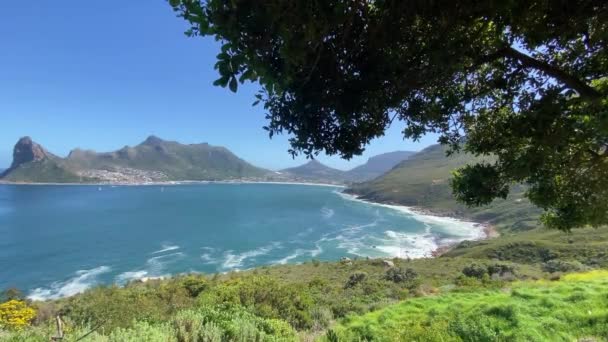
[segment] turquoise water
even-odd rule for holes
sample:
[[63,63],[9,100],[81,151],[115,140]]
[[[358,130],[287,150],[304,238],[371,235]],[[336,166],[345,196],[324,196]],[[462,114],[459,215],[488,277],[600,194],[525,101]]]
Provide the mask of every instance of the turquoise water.
[[340,193],[340,188],[318,186],[271,184],[202,184],[166,186],[22,186],[0,185],[0,288],[17,287],[35,299],[55,298],[74,294],[96,284],[121,283],[144,277],[155,277],[186,272],[222,272],[247,269],[255,266],[280,263],[296,263],[312,259],[331,260],[347,257],[420,257],[427,256],[442,243],[481,237],[480,228],[469,223],[412,214],[406,210],[360,202]]

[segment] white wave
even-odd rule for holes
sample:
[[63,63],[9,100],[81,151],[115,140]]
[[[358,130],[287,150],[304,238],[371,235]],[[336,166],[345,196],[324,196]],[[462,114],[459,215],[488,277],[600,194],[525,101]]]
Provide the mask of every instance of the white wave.
[[97,277],[101,274],[109,272],[111,268],[107,266],[101,266],[87,270],[80,270],[76,272],[76,276],[64,282],[54,282],[47,288],[37,288],[31,291],[32,292],[27,297],[32,300],[47,300],[60,298],[74,295],[84,291],[97,283]]
[[167,254],[154,257],[151,258],[146,261],[147,267],[146,271],[153,276],[161,276],[161,273],[164,269],[166,265],[174,262],[184,257],[186,255],[180,251],[175,253]]
[[200,257],[203,262],[203,264],[214,264],[218,263],[218,260],[216,258],[212,257],[210,253],[202,253]]
[[236,269],[242,266],[244,261],[248,259],[267,254],[272,250],[280,246],[280,243],[274,242],[272,244],[238,254],[234,254],[234,251],[230,250],[225,252],[225,258],[222,264],[222,269]]
[[436,250],[439,247],[434,236],[426,233],[422,234],[410,233],[404,233],[387,230],[385,233],[386,238],[378,238],[378,244],[375,248],[389,256],[403,258],[419,258],[432,256],[432,252]]
[[333,209],[325,207],[324,207],[322,208],[321,209],[321,213],[323,218],[325,219],[329,219],[333,217],[335,213],[335,212]]
[[120,284],[124,284],[130,281],[144,279],[148,275],[148,271],[142,270],[138,271],[130,271],[122,273],[116,277],[116,282]]
[[312,257],[314,257],[322,253],[323,251],[322,247],[317,243],[315,244],[316,248],[314,249],[297,249],[291,254],[281,259],[271,262],[274,264],[285,264],[292,260],[302,256],[308,255]]
[[382,207],[394,210],[414,219],[422,223],[427,224],[428,229],[439,231],[456,237],[459,241],[466,240],[477,240],[485,238],[486,236],[482,225],[478,223],[455,218],[431,215],[417,212],[410,207],[395,205],[384,204],[366,201],[352,195],[337,191],[333,192],[347,200],[354,201],[370,205]]
[[298,249],[295,252],[281,259],[275,261],[272,263],[279,264],[286,264],[291,260],[296,258],[302,255],[303,251],[304,250]]
[[170,251],[179,249],[180,247],[181,246],[173,245],[167,245],[163,244],[162,247],[162,249],[152,252],[151,254],[158,254]]

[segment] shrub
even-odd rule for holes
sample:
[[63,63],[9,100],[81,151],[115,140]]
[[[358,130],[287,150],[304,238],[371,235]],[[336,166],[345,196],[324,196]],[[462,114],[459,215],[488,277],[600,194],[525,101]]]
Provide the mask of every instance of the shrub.
[[311,310],[311,316],[314,322],[313,327],[314,330],[321,330],[329,326],[333,318],[332,312],[328,308],[324,307],[316,307]]
[[344,286],[345,289],[349,289],[354,287],[356,286],[365,280],[367,276],[367,273],[358,271],[350,275],[348,280],[347,281]]
[[308,287],[303,284],[297,285],[289,285],[280,283],[275,279],[265,276],[250,276],[232,280],[215,286],[212,291],[207,291],[200,295],[198,299],[199,305],[204,306],[226,303],[247,307],[255,314],[267,318],[278,318],[286,320],[297,329],[306,329],[312,327],[312,320],[309,312],[313,305]]
[[559,260],[550,260],[542,264],[542,270],[549,273],[562,272],[573,272],[582,271],[586,269],[584,265],[579,262],[575,261],[569,261]]
[[0,304],[0,328],[8,330],[22,330],[30,324],[36,315],[36,311],[27,305],[24,301],[12,299],[8,301]]
[[146,322],[136,322],[133,327],[127,329],[123,328],[119,328],[113,331],[109,336],[109,342],[138,342],[142,341],[151,342],[177,342],[174,331],[170,326],[163,324],[152,325]]
[[481,279],[486,275],[488,274],[488,270],[486,266],[473,263],[473,264],[470,265],[463,268],[462,273],[466,276],[472,278]]
[[173,321],[173,325],[179,342],[202,341],[212,342],[225,340],[232,341],[259,341],[276,339],[287,340],[294,340],[296,335],[294,330],[286,322],[275,319],[266,319],[255,315],[238,306],[220,305],[212,307],[208,306],[193,310],[188,310],[180,312]]
[[417,273],[413,269],[409,268],[405,269],[401,268],[393,267],[387,270],[384,278],[395,283],[404,284],[406,288],[410,290],[414,289],[420,285],[419,277]]
[[192,297],[197,297],[198,295],[209,287],[209,282],[204,278],[200,276],[194,276],[190,275],[185,277],[181,279],[182,286],[187,290],[188,294]]
[[487,266],[488,274],[491,276],[498,276],[502,277],[510,275],[515,275],[515,270],[513,266],[502,264],[497,264],[499,263],[495,264],[492,264]]

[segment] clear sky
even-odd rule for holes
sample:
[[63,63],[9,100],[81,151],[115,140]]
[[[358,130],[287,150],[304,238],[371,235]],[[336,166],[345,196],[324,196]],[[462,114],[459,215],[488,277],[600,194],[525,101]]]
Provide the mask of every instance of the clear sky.
[[[288,153],[287,136],[279,136],[269,140],[262,127],[265,123],[263,108],[251,106],[257,84],[242,85],[237,94],[211,84],[218,77],[213,67],[219,45],[211,38],[188,38],[183,34],[188,24],[176,16],[164,0],[100,1],[65,0],[58,1],[32,0],[28,1],[0,1],[0,168],[10,165],[13,146],[19,137],[28,135],[54,153],[64,157],[74,147],[106,151],[137,144],[152,134],[168,140],[175,140],[185,143],[205,142],[225,146],[241,157],[259,166],[276,169],[298,165],[305,161],[303,157],[293,160]],[[403,128],[398,124],[390,128],[386,136],[373,142],[363,155],[348,162],[336,157],[319,156],[319,160],[331,166],[346,169],[362,163],[370,156],[396,150],[418,150],[435,142],[435,137],[425,137],[419,144],[403,140],[400,132]]]

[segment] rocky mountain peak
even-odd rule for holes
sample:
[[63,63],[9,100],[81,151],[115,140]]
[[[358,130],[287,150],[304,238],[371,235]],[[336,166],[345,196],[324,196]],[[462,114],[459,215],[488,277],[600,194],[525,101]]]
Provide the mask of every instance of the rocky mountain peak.
[[155,146],[159,145],[165,141],[156,136],[152,135],[151,135],[141,144],[146,145]]
[[15,168],[22,164],[35,161],[39,161],[44,159],[48,157],[48,152],[40,145],[34,142],[30,137],[26,136],[21,138],[16,144],[13,151],[13,162],[11,166],[11,170]]

